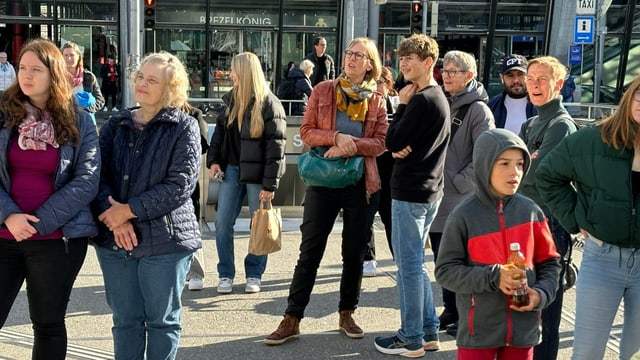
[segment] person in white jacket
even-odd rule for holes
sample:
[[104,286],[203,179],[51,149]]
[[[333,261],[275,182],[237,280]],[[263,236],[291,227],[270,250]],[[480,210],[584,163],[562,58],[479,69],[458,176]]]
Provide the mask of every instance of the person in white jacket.
[[8,61],[8,56],[6,52],[0,52],[0,96],[4,91],[4,90],[10,86],[16,79],[16,73],[14,68]]

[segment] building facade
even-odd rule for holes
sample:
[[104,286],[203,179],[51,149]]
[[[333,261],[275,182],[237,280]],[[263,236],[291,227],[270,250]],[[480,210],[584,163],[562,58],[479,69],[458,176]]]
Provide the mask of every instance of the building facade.
[[[328,46],[327,52],[335,58],[337,67],[342,61],[341,51],[349,40],[357,36],[369,36],[377,39],[384,64],[397,70],[398,61],[395,51],[398,44],[410,31],[411,0],[388,0],[384,5],[377,5],[375,0],[236,0],[232,2],[216,0],[140,0],[140,4],[122,0],[5,0],[0,3],[0,51],[6,51],[13,65],[23,43],[31,37],[49,37],[60,44],[73,40],[83,48],[85,65],[98,75],[107,56],[112,55],[129,70],[143,52],[165,50],[174,53],[185,63],[191,78],[191,97],[198,98],[218,97],[230,88],[228,77],[231,56],[244,51],[254,52],[261,58],[266,75],[275,88],[279,82],[286,66],[291,61],[297,63],[313,50],[313,39],[319,35],[327,38]],[[568,56],[574,41],[576,1],[544,0],[478,0],[454,1],[430,0],[421,2],[425,5],[425,32],[438,40],[442,53],[454,49],[472,52],[478,60],[479,77],[492,94],[500,91],[499,75],[501,59],[507,54],[517,53],[530,57],[546,54],[554,55],[568,64],[582,89],[581,102],[592,102],[594,81],[601,83],[600,102],[613,102],[634,78],[640,66],[634,55],[640,48],[640,19],[635,0],[599,0],[599,10],[605,10],[594,35],[599,42],[579,45],[581,54],[578,64]],[[145,26],[144,8],[147,1],[152,2],[155,9],[153,26]],[[130,41],[133,30],[143,43],[139,50]]]

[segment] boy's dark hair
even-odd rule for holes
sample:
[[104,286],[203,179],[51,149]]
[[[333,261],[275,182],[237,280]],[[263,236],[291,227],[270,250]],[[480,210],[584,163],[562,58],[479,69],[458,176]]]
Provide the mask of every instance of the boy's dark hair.
[[433,59],[433,63],[435,64],[439,56],[439,48],[437,43],[434,39],[423,34],[414,34],[409,37],[404,39],[400,44],[397,51],[398,56],[407,56],[415,53],[422,61],[429,57]]
[[317,45],[319,44],[321,40],[326,39],[322,36],[318,36],[314,38],[314,40],[313,45]]

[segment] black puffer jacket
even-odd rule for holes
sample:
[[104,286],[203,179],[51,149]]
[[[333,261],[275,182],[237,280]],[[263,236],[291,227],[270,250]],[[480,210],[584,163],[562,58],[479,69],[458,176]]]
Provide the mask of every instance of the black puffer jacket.
[[[262,184],[263,189],[271,192],[277,190],[279,182],[285,171],[285,146],[286,116],[282,105],[277,97],[270,92],[265,100],[262,113],[264,121],[264,130],[261,138],[251,138],[249,126],[242,126],[240,137],[240,149],[239,182],[246,184]],[[227,165],[227,154],[229,150],[228,136],[226,136],[227,124],[227,110],[217,118],[215,131],[212,137],[207,156],[207,167],[210,168],[212,164],[219,164],[224,171]],[[230,109],[233,105],[231,91],[223,96],[223,100]],[[245,111],[243,123],[250,124],[251,111]],[[253,102],[249,103],[248,109],[253,108]]]
[[[106,124],[101,127],[99,140],[102,158],[102,168],[99,191],[95,204],[97,215],[110,208],[108,197],[112,196],[117,202],[128,203],[136,217],[131,222],[135,230],[139,244],[132,252],[133,257],[144,257],[197,249],[201,247],[201,238],[198,224],[190,196],[194,190],[198,177],[201,152],[200,133],[197,121],[180,110],[171,108],[161,110],[144,128],[136,137],[132,122],[132,109],[128,109],[109,118]],[[101,246],[115,248],[113,233],[101,224],[99,237],[95,242]]]

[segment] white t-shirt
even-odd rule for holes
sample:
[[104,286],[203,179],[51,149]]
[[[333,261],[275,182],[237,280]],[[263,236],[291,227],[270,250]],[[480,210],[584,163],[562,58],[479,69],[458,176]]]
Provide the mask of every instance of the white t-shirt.
[[526,109],[528,102],[528,98],[524,97],[519,99],[512,98],[506,94],[505,99],[505,106],[507,110],[507,114],[505,122],[504,128],[514,132],[517,136],[520,132],[521,126],[527,119]]

